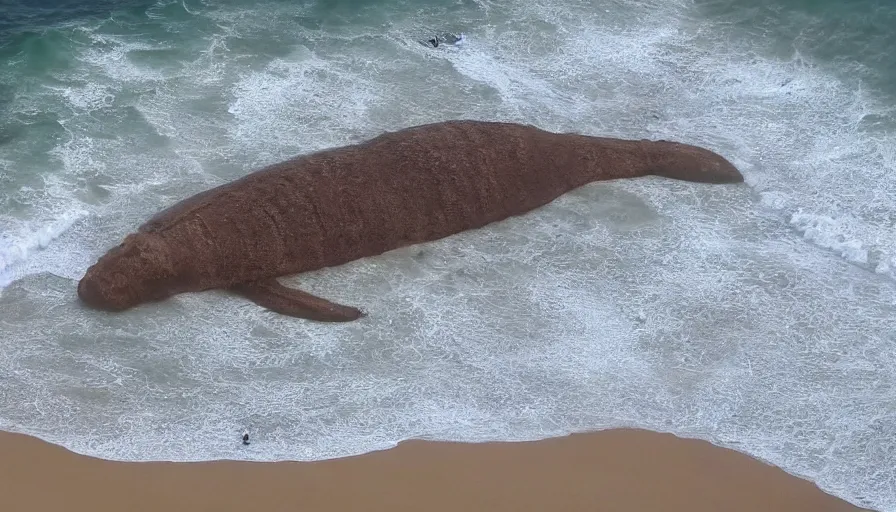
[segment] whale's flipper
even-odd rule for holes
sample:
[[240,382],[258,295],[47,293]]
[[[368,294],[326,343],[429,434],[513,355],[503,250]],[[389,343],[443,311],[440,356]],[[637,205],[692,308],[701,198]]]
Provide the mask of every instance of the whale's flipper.
[[281,284],[274,278],[234,286],[232,290],[244,296],[258,305],[284,315],[319,321],[342,322],[355,320],[365,315],[362,311],[356,308],[337,304],[296,289],[289,288]]

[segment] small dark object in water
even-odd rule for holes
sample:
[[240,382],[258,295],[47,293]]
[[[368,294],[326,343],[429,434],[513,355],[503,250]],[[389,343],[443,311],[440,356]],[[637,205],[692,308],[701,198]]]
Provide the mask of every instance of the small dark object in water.
[[242,434],[242,442],[244,445],[248,445],[250,444],[249,439],[249,435],[247,432]]
[[443,44],[454,45],[460,45],[465,39],[465,35],[462,33],[458,34],[450,33],[440,33],[442,34],[437,34],[430,38],[425,40],[417,40],[422,44],[429,47],[436,48]]

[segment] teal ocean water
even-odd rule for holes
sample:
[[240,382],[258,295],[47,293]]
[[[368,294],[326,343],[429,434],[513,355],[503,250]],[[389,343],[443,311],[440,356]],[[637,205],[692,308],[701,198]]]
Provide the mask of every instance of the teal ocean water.
[[[210,0],[17,3],[5,0],[0,12],[0,429],[30,433],[80,452],[120,460],[319,459],[377,450],[411,437],[473,441],[531,439],[619,426],[636,426],[710,440],[771,462],[859,505],[896,512],[896,39],[896,3],[880,1],[736,0],[420,0],[340,1]],[[710,187],[654,178],[589,185],[528,216],[462,235],[293,279],[311,292],[368,309],[370,316],[357,323],[326,325],[279,317],[223,292],[186,295],[112,316],[87,309],[76,301],[75,285],[89,264],[152,214],[172,202],[289,156],[364,139],[410,125],[456,118],[518,121],[553,130],[633,138],[665,138],[703,145],[724,154],[746,174],[747,187]],[[417,42],[440,32],[465,33],[464,43],[430,48]],[[244,428],[253,435],[250,447],[238,442]]]

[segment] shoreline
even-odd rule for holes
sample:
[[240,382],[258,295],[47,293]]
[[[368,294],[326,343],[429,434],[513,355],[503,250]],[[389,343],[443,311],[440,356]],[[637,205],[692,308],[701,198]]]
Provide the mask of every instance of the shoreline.
[[701,512],[717,511],[850,512],[865,510],[820,490],[815,484],[745,454],[704,441],[638,429],[611,429],[532,441],[474,443],[407,440],[392,448],[352,456],[309,462],[264,462],[223,460],[196,462],[120,462],[84,456],[26,434],[0,432],[0,508],[12,511],[192,511],[367,510],[371,511],[562,510],[639,512],[650,510]]

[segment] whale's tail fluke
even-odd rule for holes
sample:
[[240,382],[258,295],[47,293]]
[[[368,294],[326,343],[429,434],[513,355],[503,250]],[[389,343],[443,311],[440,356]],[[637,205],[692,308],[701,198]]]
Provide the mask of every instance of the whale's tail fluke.
[[733,164],[720,155],[707,149],[692,145],[662,140],[657,141],[646,141],[649,158],[650,174],[680,180],[705,183],[738,183],[744,181],[744,177]]

